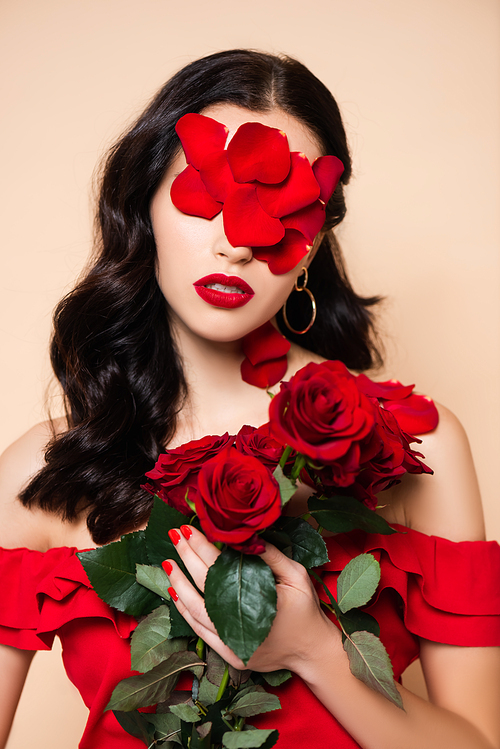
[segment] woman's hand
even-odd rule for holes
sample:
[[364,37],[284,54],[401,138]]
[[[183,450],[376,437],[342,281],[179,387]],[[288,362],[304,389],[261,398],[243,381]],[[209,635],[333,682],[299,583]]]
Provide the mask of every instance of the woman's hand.
[[[305,568],[287,557],[272,545],[266,542],[266,550],[260,556],[269,566],[274,574],[277,586],[277,614],[269,634],[250,659],[247,666],[221,641],[206,611],[203,598],[172,559],[163,564],[174,590],[172,596],[179,611],[197,634],[232,666],[239,669],[249,668],[257,671],[266,672],[286,668],[301,675],[311,667],[315,659],[320,659],[326,647],[332,647],[341,652],[340,632],[321,610],[318,598]],[[169,535],[199,590],[203,592],[208,568],[214,563],[220,552],[205,536],[192,526],[182,526],[180,531],[174,530]]]

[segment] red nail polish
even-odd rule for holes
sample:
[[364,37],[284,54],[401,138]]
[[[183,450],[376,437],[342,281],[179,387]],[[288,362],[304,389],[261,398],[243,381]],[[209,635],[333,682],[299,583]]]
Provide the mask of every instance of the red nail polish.
[[178,601],[178,596],[176,592],[173,587],[169,587],[168,590],[168,592],[174,602]]
[[176,529],[172,529],[168,531],[168,533],[169,537],[175,547],[179,542],[180,540],[180,535]]
[[166,560],[162,563],[162,567],[167,575],[169,576],[171,574],[172,570],[172,566],[170,562]]
[[189,540],[192,535],[192,530],[190,526],[186,525],[181,525],[180,529],[185,539]]

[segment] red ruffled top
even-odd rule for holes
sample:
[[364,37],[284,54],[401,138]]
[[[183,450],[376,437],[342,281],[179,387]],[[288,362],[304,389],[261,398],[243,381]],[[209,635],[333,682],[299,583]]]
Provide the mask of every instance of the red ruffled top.
[[[396,679],[418,655],[418,637],[450,644],[470,646],[500,645],[500,548],[497,543],[480,541],[455,543],[398,526],[399,533],[387,536],[356,531],[327,539],[330,562],[319,570],[329,587],[335,592],[337,576],[348,561],[361,552],[372,552],[381,564],[381,581],[376,595],[366,610],[374,615],[381,627],[381,637],[391,657]],[[26,549],[0,550],[0,573],[3,588],[0,603],[0,642],[24,649],[49,649],[56,633],[62,641],[64,664],[70,679],[77,687],[90,711],[89,720],[79,746],[83,749],[144,749],[144,743],[123,731],[110,711],[103,713],[115,685],[130,674],[129,638],[136,624],[134,619],[111,608],[100,600],[91,587],[74,549],[56,548],[43,553]],[[283,709],[251,718],[252,725],[280,729],[279,749],[290,749],[325,746],[347,749],[359,746],[313,695],[299,678],[295,676],[274,691],[280,698]]]

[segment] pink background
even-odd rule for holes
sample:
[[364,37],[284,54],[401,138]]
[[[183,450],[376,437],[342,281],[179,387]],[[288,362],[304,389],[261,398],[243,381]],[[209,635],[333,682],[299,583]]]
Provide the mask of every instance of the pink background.
[[[500,512],[496,488],[500,430],[499,159],[500,105],[499,6],[496,0],[320,0],[310,3],[289,0],[215,1],[195,0],[2,0],[0,7],[0,65],[3,136],[0,144],[2,172],[0,285],[2,369],[0,449],[44,417],[44,395],[50,379],[46,352],[52,308],[83,268],[90,247],[91,203],[89,196],[95,162],[170,74],[194,58],[229,47],[250,47],[297,56],[332,89],[345,116],[356,172],[348,193],[350,210],[340,235],[356,288],[365,294],[380,293],[387,297],[381,318],[387,349],[386,375],[410,383],[453,409],[468,429],[483,491],[489,536],[500,540]],[[57,653],[37,655],[7,748],[69,749],[76,747],[86,711],[64,678]],[[407,680],[418,687],[419,674],[413,667]],[[60,406],[56,396],[51,401],[56,412]]]

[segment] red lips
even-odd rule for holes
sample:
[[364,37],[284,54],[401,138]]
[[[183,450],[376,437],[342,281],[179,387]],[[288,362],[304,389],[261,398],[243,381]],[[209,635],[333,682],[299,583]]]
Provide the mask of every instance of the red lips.
[[[241,307],[245,305],[252,299],[254,292],[252,288],[242,279],[236,276],[228,276],[218,273],[208,275],[200,279],[193,284],[197,293],[204,301],[213,306],[228,309]],[[239,289],[236,291],[227,291],[219,289],[207,288],[208,286],[216,284],[231,288]]]

